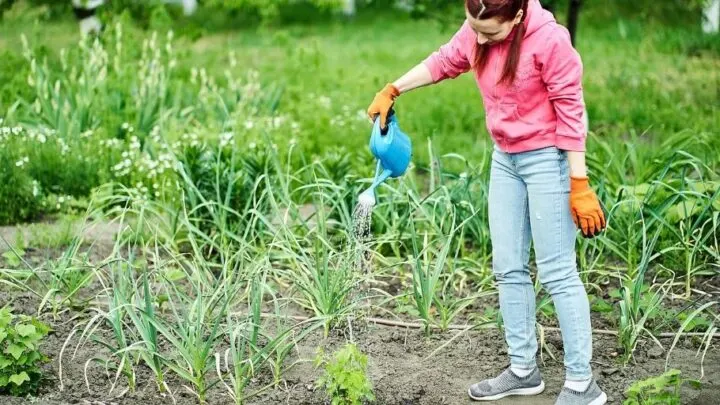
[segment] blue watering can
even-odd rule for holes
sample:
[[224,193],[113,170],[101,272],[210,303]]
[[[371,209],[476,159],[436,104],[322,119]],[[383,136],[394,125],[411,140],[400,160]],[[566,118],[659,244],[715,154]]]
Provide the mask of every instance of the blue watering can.
[[376,187],[389,178],[396,178],[402,176],[405,172],[410,162],[412,155],[412,144],[410,139],[399,127],[396,116],[392,110],[388,114],[386,129],[380,128],[380,120],[376,118],[372,130],[369,145],[371,151],[377,160],[377,166],[374,180],[371,186],[360,195],[366,199],[375,201],[374,191]]

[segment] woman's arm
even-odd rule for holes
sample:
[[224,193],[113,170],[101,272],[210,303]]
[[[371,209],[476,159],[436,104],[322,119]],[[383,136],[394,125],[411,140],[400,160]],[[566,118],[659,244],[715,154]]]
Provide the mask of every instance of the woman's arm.
[[472,67],[467,57],[467,48],[472,48],[475,38],[473,32],[466,21],[448,42],[440,47],[421,62],[393,83],[400,93],[404,93],[414,89],[436,83],[448,78],[454,78],[467,71]]
[[420,63],[392,83],[401,94],[408,92],[414,89],[432,84],[433,82],[432,76],[430,71],[424,63]]
[[434,83],[430,69],[424,63],[420,63],[403,75],[393,83],[389,83],[379,92],[375,96],[367,111],[368,118],[371,123],[379,116],[381,127],[385,128],[387,120],[387,116],[394,103],[396,98],[402,94],[417,88]]
[[569,164],[570,174],[571,177],[582,178],[587,177],[587,171],[585,161],[585,152],[573,151],[567,151],[567,155]]
[[585,112],[582,81],[583,71],[583,65],[579,54],[573,47],[567,30],[559,25],[549,29],[543,50],[538,57],[542,67],[542,78],[548,93],[548,98],[552,103],[557,117],[556,138],[556,146],[562,150],[584,152],[587,132],[584,122]]

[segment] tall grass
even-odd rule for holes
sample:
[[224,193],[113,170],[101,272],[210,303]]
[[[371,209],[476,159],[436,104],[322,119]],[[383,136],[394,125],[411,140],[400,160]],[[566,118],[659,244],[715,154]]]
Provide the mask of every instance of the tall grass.
[[[29,291],[56,315],[69,308],[94,314],[67,338],[76,340],[73,356],[85,345],[99,345],[110,354],[93,356],[85,366],[112,370],[111,393],[123,386],[135,391],[140,367],[151,370],[159,391],[176,392],[176,380],[206,403],[213,389],[224,389],[237,404],[262,391],[258,378],[265,369],[277,386],[298,340],[321,326],[325,335],[372,310],[388,312],[389,293],[377,287],[388,277],[411,280],[396,295],[410,297],[427,334],[433,328],[448,329],[455,318],[483,319],[466,310],[486,294],[493,294],[489,230],[486,219],[490,149],[487,137],[478,138],[482,110],[469,76],[405,96],[399,105],[403,129],[415,139],[416,153],[406,176],[382,184],[372,218],[373,239],[359,244],[353,238],[352,208],[375,167],[365,145],[370,129],[362,112],[369,89],[428,54],[428,41],[443,43],[450,31],[424,29],[429,39],[406,35],[422,27],[415,22],[379,19],[375,23],[298,29],[291,44],[247,32],[247,40],[210,37],[195,46],[169,33],[147,33],[118,20],[99,38],[55,51],[45,39],[33,38],[20,44],[27,87],[0,92],[17,97],[2,113],[0,172],[14,194],[0,193],[11,203],[2,221],[61,211],[58,196],[89,197],[96,214],[119,222],[122,230],[107,260],[94,264],[83,258],[84,240],[75,238],[59,260],[37,270],[16,254],[25,269],[0,269],[0,284]],[[582,281],[597,294],[616,284],[620,293],[612,300],[624,362],[630,362],[638,342],[647,337],[661,345],[652,326],[669,299],[690,299],[704,278],[717,276],[720,260],[718,237],[720,202],[716,93],[708,84],[718,79],[713,58],[679,59],[663,52],[655,37],[645,40],[604,27],[582,37],[578,46],[588,65],[587,91],[592,127],[587,156],[593,183],[608,213],[608,231],[594,240],[578,240]],[[709,303],[688,302],[689,313],[678,332],[715,308]],[[358,254],[370,251],[371,273],[359,272]],[[704,350],[708,348],[717,323],[705,327]],[[305,323],[289,324],[292,311],[309,316]],[[316,86],[318,74],[343,86]],[[551,307],[539,305],[539,310],[552,314]],[[376,42],[360,41],[371,33]],[[254,58],[259,48],[266,57]]]

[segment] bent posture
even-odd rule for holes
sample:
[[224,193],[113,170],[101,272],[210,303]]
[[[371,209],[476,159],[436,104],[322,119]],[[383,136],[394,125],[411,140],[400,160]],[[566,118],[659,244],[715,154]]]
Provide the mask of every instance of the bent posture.
[[489,190],[489,221],[493,250],[493,271],[498,285],[500,307],[511,366],[496,377],[483,380],[469,387],[470,398],[481,401],[494,400],[511,395],[535,395],[543,391],[545,386],[536,363],[535,295],[528,268],[531,241],[535,252],[539,279],[553,299],[563,338],[566,381],[555,404],[562,405],[600,405],[606,403],[607,396],[598,386],[591,371],[592,341],[589,304],[586,292],[577,272],[575,246],[577,226],[585,237],[592,237],[605,229],[605,219],[596,195],[590,187],[585,165],[586,130],[582,84],[582,63],[570,40],[569,34],[537,0],[465,0],[466,20],[451,40],[401,77],[378,92],[368,110],[370,119],[378,118],[384,127],[390,107],[402,93],[472,71],[483,99],[487,128],[494,143]]

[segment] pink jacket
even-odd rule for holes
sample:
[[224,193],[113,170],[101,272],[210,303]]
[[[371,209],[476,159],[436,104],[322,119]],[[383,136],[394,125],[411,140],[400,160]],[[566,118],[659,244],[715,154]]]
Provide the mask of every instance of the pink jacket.
[[[483,99],[487,128],[498,147],[509,153],[528,151],[555,145],[560,150],[585,151],[586,128],[583,122],[584,104],[581,79],[583,70],[581,59],[571,43],[568,31],[556,22],[551,13],[543,9],[538,0],[530,0],[525,21],[526,31],[521,48],[521,54],[515,80],[511,85],[498,84],[514,32],[503,42],[493,45],[488,53],[488,62],[482,74],[474,74]],[[470,70],[474,55],[477,35],[466,21],[452,39],[423,61],[431,73],[434,83],[455,77]]]

